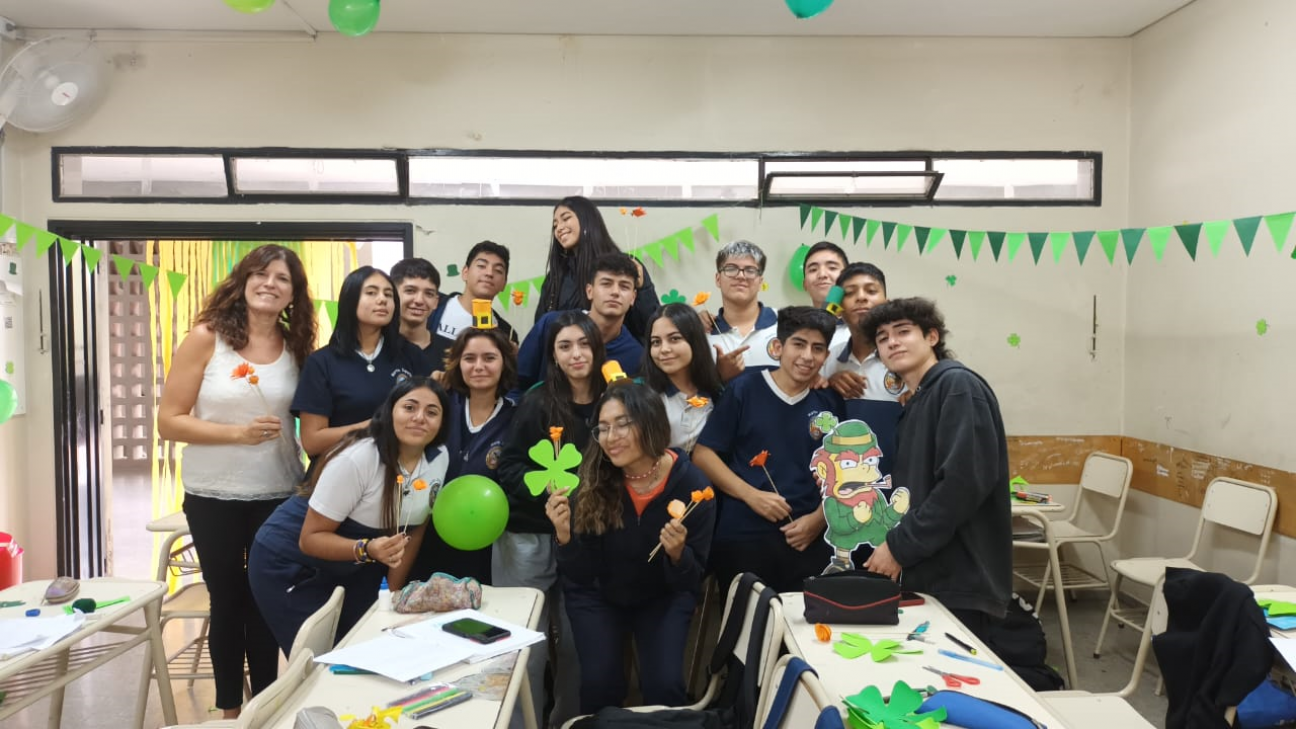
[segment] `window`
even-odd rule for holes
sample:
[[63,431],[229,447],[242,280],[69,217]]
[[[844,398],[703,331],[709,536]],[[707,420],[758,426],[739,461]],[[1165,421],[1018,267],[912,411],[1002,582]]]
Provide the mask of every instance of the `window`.
[[1081,202],[1093,200],[1095,188],[1095,158],[1030,159],[959,158],[934,160],[934,167],[944,175],[935,196],[935,200],[1038,200],[1068,200]]
[[302,195],[307,194],[350,195],[398,195],[399,191],[396,159],[318,158],[258,157],[233,157],[233,189],[240,194]]
[[58,189],[64,198],[222,198],[228,195],[223,157],[219,155],[189,155],[65,154],[58,157]]
[[925,159],[865,160],[769,161],[765,162],[765,200],[808,201],[928,201],[940,183],[941,175],[931,171]]

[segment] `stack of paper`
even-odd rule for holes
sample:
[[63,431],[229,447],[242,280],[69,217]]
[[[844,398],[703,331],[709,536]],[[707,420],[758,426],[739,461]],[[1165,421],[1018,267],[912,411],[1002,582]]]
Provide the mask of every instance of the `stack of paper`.
[[[417,638],[429,637],[435,635],[446,636],[457,645],[467,646],[471,652],[467,662],[475,663],[514,651],[544,640],[544,634],[510,622],[493,617],[472,609],[465,609],[436,615],[424,621],[400,628],[401,634]],[[511,633],[509,638],[491,644],[482,644],[445,633],[441,627],[447,623],[466,618],[476,620],[506,629]]]
[[38,617],[0,620],[0,660],[27,652],[44,650],[80,628],[85,621],[85,615],[79,612],[73,614],[46,618]]

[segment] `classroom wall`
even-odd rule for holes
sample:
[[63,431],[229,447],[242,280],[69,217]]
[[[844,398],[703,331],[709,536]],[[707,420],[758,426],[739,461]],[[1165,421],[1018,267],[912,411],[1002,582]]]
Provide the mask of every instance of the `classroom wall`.
[[[115,63],[109,99],[89,120],[69,130],[39,137],[14,132],[11,171],[19,183],[5,187],[3,211],[39,225],[48,219],[373,220],[414,222],[416,252],[441,264],[460,261],[470,244],[487,236],[513,247],[515,278],[542,274],[551,211],[543,207],[246,206],[55,204],[49,201],[51,145],[129,145],[577,149],[602,150],[1096,150],[1105,153],[1102,207],[1012,209],[898,208],[846,211],[915,224],[974,229],[1057,230],[1119,227],[1128,219],[1129,40],[816,38],[812,39],[376,35],[356,40],[326,34],[314,43],[148,42],[103,44]],[[1083,270],[1072,260],[1033,264],[1025,248],[1013,263],[996,263],[986,250],[979,261],[956,261],[948,241],[924,257],[911,240],[903,252],[850,249],[887,270],[892,295],[935,295],[950,319],[952,349],[996,386],[1011,433],[1119,433],[1125,310],[1124,271],[1093,255]],[[27,517],[20,525],[33,574],[53,572],[53,517],[52,462],[49,410],[39,409],[0,427],[0,445],[28,456],[5,484],[29,484],[12,510]],[[781,274],[794,247],[821,237],[800,231],[797,208],[719,209],[721,240],[747,237],[765,247],[771,258],[769,302],[778,305],[803,301]],[[611,232],[630,248],[696,223],[713,210],[653,209],[638,221],[611,213]],[[696,255],[651,270],[661,292],[715,290],[710,271],[716,243],[700,235]],[[49,401],[49,357],[34,354],[28,351],[32,401]],[[1089,354],[1094,294],[1099,297],[1098,355]],[[45,277],[33,274],[29,289],[45,292]],[[28,313],[29,340],[38,329],[34,307]],[[531,310],[504,316],[527,325]],[[1012,332],[1022,338],[1019,349],[1006,344]]]
[[[1286,123],[1296,110],[1289,70],[1296,62],[1296,48],[1288,41],[1296,25],[1296,6],[1282,0],[1198,0],[1132,38],[1130,224],[1161,225],[1283,212],[1296,208],[1290,172],[1296,162],[1296,143]],[[1296,456],[1286,429],[1293,401],[1289,363],[1296,350],[1296,299],[1290,294],[1296,262],[1276,251],[1263,231],[1248,258],[1230,236],[1217,259],[1203,251],[1194,264],[1173,238],[1161,263],[1144,258],[1129,271],[1124,398],[1125,435],[1288,471],[1296,471]],[[1144,494],[1134,495],[1124,549],[1137,554],[1184,554],[1191,539],[1196,511]],[[1296,566],[1296,541],[1281,538],[1262,582]],[[1263,317],[1270,326],[1264,337],[1257,334],[1256,322]]]

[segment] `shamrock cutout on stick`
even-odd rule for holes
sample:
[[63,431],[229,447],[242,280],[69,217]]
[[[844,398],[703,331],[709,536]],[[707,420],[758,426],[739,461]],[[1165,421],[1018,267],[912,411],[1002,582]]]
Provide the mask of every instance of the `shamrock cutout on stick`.
[[553,443],[547,439],[538,442],[527,451],[532,460],[543,468],[543,470],[527,472],[524,476],[524,482],[533,496],[539,496],[552,484],[554,489],[570,491],[576,488],[580,482],[578,476],[569,470],[580,466],[582,459],[581,454],[574,444],[566,442],[556,456]]
[[666,294],[661,296],[662,305],[667,305],[673,303],[687,303],[687,297],[679,293],[677,289],[672,289]]
[[923,714],[916,713],[923,703],[923,695],[902,681],[897,681],[893,689],[888,703],[877,686],[869,686],[857,694],[843,699],[849,711],[852,726],[867,729],[938,729],[947,716],[946,710],[942,708]]
[[874,662],[880,662],[890,658],[894,654],[913,654],[922,653],[921,649],[907,649],[898,641],[886,639],[875,642],[861,635],[853,633],[843,633],[840,641],[833,645],[833,651],[847,659],[854,659],[866,654],[870,655]]

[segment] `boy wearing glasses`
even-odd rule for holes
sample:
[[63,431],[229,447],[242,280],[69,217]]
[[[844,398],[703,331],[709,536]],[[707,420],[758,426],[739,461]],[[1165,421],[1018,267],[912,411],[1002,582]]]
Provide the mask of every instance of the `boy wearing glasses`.
[[709,564],[721,584],[728,584],[735,574],[751,570],[778,592],[801,590],[804,578],[819,574],[832,555],[822,537],[826,527],[820,491],[808,466],[826,433],[844,416],[843,400],[830,388],[813,389],[827,355],[835,321],[827,312],[803,306],[780,310],[773,351],[778,363],[778,369],[748,372],[735,379],[717,403],[694,449],[693,460],[717,489],[719,514]]
[[766,256],[760,248],[749,241],[737,240],[723,247],[717,254],[715,281],[721,293],[722,305],[708,333],[708,339],[715,351],[717,367],[723,381],[729,382],[747,369],[768,369],[779,367],[772,345],[777,339],[778,312],[760,303],[758,299],[762,287]]

